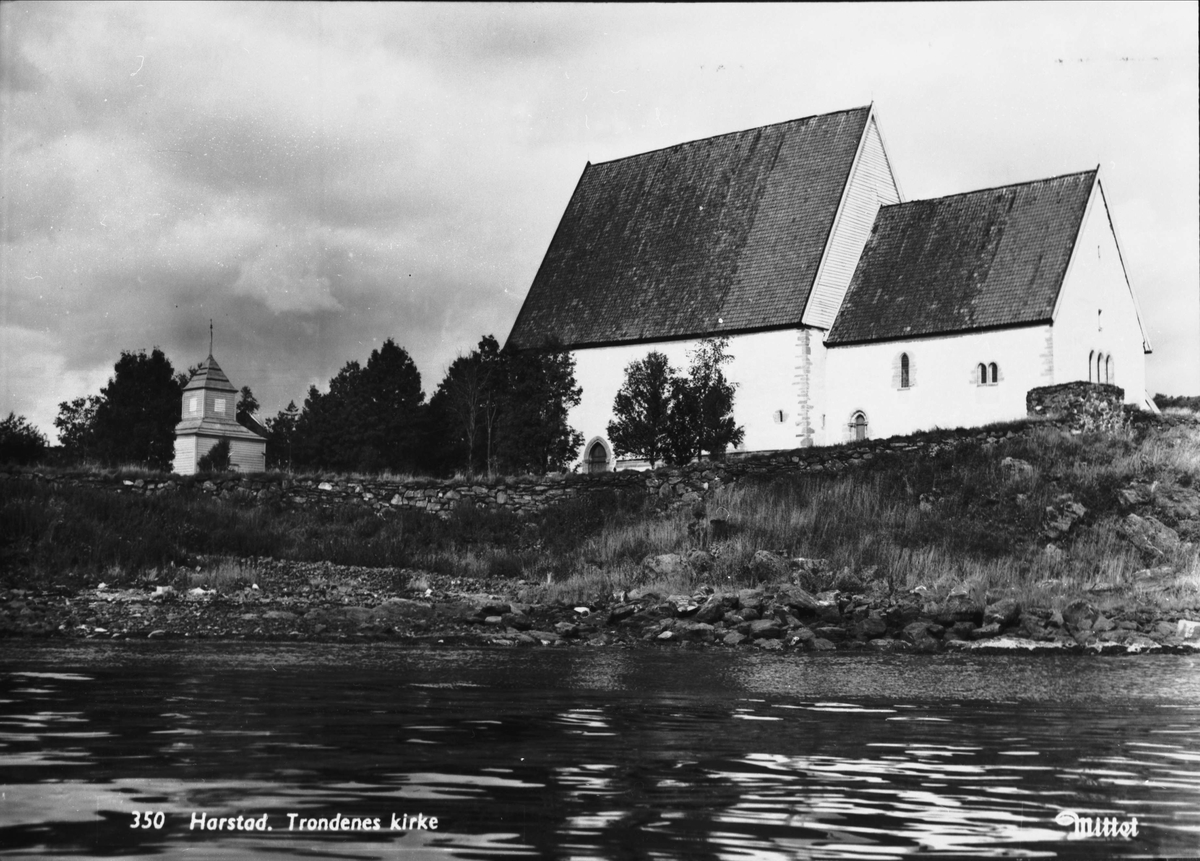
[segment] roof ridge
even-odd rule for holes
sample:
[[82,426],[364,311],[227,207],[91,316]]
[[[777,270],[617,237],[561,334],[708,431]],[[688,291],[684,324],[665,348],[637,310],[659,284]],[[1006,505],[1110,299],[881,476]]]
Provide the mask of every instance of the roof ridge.
[[906,205],[940,201],[966,197],[971,195],[1016,188],[1051,182],[1062,179],[1098,173],[1099,167],[1087,170],[1072,172],[1044,178],[989,187],[935,197],[910,200],[884,205],[881,209],[890,208]]
[[803,117],[794,118],[742,129],[689,140],[670,145],[598,162],[587,162],[587,167],[592,167],[612,164],[626,160],[668,151],[694,144],[704,143],[751,132],[764,130],[790,124],[862,111],[870,112],[873,106],[873,101],[871,105],[862,106]]

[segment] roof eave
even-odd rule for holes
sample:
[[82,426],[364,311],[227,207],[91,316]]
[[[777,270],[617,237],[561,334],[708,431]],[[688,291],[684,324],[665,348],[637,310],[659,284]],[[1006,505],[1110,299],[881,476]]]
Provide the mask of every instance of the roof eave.
[[904,341],[915,341],[927,339],[970,335],[985,332],[1053,325],[1053,320],[1048,317],[1035,320],[1005,323],[956,329],[946,329],[928,332],[911,333],[873,338],[864,338],[840,341],[830,339],[825,342],[826,348],[850,347]]

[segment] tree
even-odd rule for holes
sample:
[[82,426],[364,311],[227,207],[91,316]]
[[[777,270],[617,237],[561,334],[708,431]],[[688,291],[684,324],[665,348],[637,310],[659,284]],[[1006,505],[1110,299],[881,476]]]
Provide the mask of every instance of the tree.
[[665,355],[655,351],[648,354],[645,359],[632,362],[626,367],[624,384],[614,399],[613,410],[616,419],[607,426],[608,437],[617,455],[631,454],[649,461],[652,468],[669,454],[670,447],[669,421],[672,398],[672,382],[675,372]]
[[100,401],[96,408],[93,423],[95,453],[107,463],[137,463],[160,469],[169,469],[174,451],[174,428],[180,417],[180,389],[170,362],[157,346],[148,356],[143,349],[136,352],[124,351],[114,367],[114,375],[102,389]]
[[561,470],[576,456],[583,442],[582,435],[569,426],[567,419],[570,408],[579,404],[582,392],[574,377],[575,364],[571,353],[552,343],[540,349],[518,350],[504,349],[505,391],[497,412],[497,463],[509,472],[530,471],[540,473]]
[[47,446],[47,438],[42,432],[28,422],[24,416],[18,416],[11,412],[9,416],[0,422],[0,463],[28,464],[40,459]]
[[243,386],[240,391],[236,408],[238,415],[243,413],[252,415],[258,412],[260,405],[249,386]]
[[230,467],[230,441],[226,438],[222,438],[200,458],[197,465],[200,473],[227,472]]
[[429,404],[429,437],[426,447],[430,452],[430,462],[442,472],[463,465],[469,473],[493,470],[492,443],[499,406],[503,394],[504,368],[497,340],[489,334],[481,339],[476,350],[453,361]]
[[311,387],[295,426],[293,451],[298,465],[345,470],[374,471],[385,468],[410,472],[417,462],[424,416],[424,399],[419,372],[405,350],[388,339],[380,349],[373,351],[365,367],[354,361],[348,362],[330,382],[329,392],[322,394],[315,386]]
[[673,378],[668,429],[670,458],[676,464],[686,463],[706,451],[714,458],[722,458],[728,447],[740,444],[744,438],[744,428],[738,427],[732,415],[736,385],[725,378],[722,366],[733,360],[727,351],[729,341],[725,338],[704,339],[689,356],[691,360],[687,378]]
[[268,431],[267,454],[268,467],[275,469],[283,467],[289,470],[293,469],[293,448],[296,437],[297,424],[300,412],[294,401],[289,401],[288,406],[277,414],[275,418],[268,418],[265,423]]
[[69,459],[78,460],[90,455],[93,451],[95,443],[95,414],[101,402],[101,398],[92,395],[84,397],[78,397],[69,402],[65,401],[59,404],[59,413],[54,422],[61,446]]

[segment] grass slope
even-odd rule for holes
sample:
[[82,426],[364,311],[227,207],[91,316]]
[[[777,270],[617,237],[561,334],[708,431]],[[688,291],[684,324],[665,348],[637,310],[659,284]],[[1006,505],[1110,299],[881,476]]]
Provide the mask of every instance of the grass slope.
[[[1030,605],[1054,606],[1098,585],[1115,588],[1121,598],[1169,606],[1200,603],[1200,558],[1191,542],[1200,536],[1200,426],[1194,417],[1173,417],[1115,434],[1070,435],[1050,428],[1013,436],[991,446],[963,446],[930,458],[913,452],[889,454],[840,475],[792,474],[766,480],[744,479],[714,491],[707,510],[728,512],[729,535],[716,543],[694,530],[691,512],[654,512],[637,494],[599,493],[557,506],[523,521],[504,511],[461,509],[444,519],[414,511],[381,517],[363,509],[316,511],[264,506],[244,507],[198,494],[118,495],[88,487],[51,487],[15,479],[0,483],[0,585],[15,587],[80,586],[102,580],[115,584],[143,579],[191,581],[183,570],[206,566],[233,580],[258,557],[401,569],[405,578],[420,570],[469,578],[522,580],[540,586],[544,599],[581,600],[647,583],[645,556],[704,550],[694,566],[655,586],[688,592],[702,583],[727,586],[753,582],[751,561],[758,550],[827,560],[825,582],[806,582],[814,590],[848,578],[872,589],[945,591],[962,584],[982,593],[1011,595]],[[1139,550],[1123,536],[1122,523],[1130,512],[1156,517],[1186,541],[1160,554]],[[1149,566],[1171,569],[1146,589],[1136,575]],[[1045,531],[1065,511],[1074,511],[1061,535]],[[1004,466],[1007,457],[1028,465]]]

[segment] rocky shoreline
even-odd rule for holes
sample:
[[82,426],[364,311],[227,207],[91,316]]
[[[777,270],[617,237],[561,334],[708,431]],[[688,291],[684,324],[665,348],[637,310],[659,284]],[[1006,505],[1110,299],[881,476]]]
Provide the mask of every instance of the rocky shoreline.
[[0,593],[0,637],[71,639],[241,639],[271,641],[353,641],[388,640],[418,644],[470,644],[503,647],[592,647],[613,646],[749,648],[770,651],[832,652],[842,650],[932,653],[949,651],[1131,654],[1200,652],[1200,614],[1195,607],[1167,617],[1149,610],[1102,609],[1081,598],[1058,610],[1022,607],[1012,598],[990,600],[961,588],[937,599],[924,590],[890,595],[877,583],[810,592],[801,585],[803,570],[788,583],[738,589],[703,586],[691,594],[666,594],[647,588],[630,590],[582,605],[544,600],[545,588],[520,581],[459,579],[405,571],[259,560],[253,583],[184,588],[145,582],[131,588],[100,585],[80,591],[7,589]]

